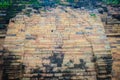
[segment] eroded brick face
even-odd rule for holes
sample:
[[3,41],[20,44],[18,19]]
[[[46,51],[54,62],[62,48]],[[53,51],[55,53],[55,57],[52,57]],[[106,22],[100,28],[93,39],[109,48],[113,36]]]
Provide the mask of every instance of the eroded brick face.
[[[99,79],[103,80],[106,79],[110,79],[111,75],[112,60],[109,43],[105,34],[104,28],[98,14],[93,14],[97,16],[91,16],[92,13],[90,13],[86,10],[82,10],[72,9],[68,7],[63,9],[62,10],[60,6],[56,8],[50,10],[52,11],[42,12],[39,14],[34,14],[29,17],[20,13],[15,17],[11,19],[10,24],[9,22],[7,34],[5,40],[4,47],[10,52],[8,56],[9,57],[11,61],[9,65],[6,65],[5,69],[9,79],[10,80],[12,79],[23,78],[23,80],[32,80],[36,79],[41,80],[95,80]],[[10,71],[11,73],[8,72]]]

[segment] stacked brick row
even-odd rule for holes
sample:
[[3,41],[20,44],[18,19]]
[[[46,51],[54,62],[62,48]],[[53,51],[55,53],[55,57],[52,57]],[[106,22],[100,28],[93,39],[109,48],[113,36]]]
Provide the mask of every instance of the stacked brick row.
[[112,69],[113,67],[112,71],[113,69],[113,80],[119,80],[120,79],[119,74],[120,76],[120,44],[119,46],[120,42],[120,38],[118,37],[110,37],[108,38],[110,43],[111,43],[111,46],[112,50],[111,48],[113,55],[112,53],[113,59],[113,64]]
[[2,80],[3,70],[3,51],[2,53],[3,49],[1,45],[0,47],[0,80]]
[[[10,55],[19,56],[20,56],[20,59],[16,59],[12,64],[18,68],[17,66],[21,64],[22,64],[22,69],[24,69],[23,74],[23,80],[37,79],[44,80],[85,80],[83,79],[92,80],[97,80],[97,78],[102,80],[106,79],[110,79],[111,75],[110,73],[111,73],[112,60],[110,51],[110,47],[104,32],[104,28],[99,17],[97,16],[98,15],[94,16],[89,15],[94,13],[88,13],[87,11],[83,10],[74,10],[70,8],[58,7],[54,9],[49,10],[51,11],[42,12],[39,14],[34,14],[29,17],[21,14],[18,14],[15,18],[11,19],[10,23],[9,24],[4,46],[11,52]],[[9,77],[13,77],[11,74],[15,74],[15,73],[8,73]],[[19,72],[16,71],[19,71],[14,69],[16,72],[16,75],[14,75],[14,78]],[[8,72],[11,70],[10,69],[6,67],[6,69]],[[16,62],[20,62],[21,63],[16,63]],[[19,78],[20,78],[20,74],[19,74]]]
[[2,80],[3,72],[3,66],[4,68],[3,63],[4,65],[3,54],[4,51],[3,46],[5,37],[6,29],[5,31],[5,26],[2,24],[0,24],[0,80]]
[[113,60],[112,72],[112,76],[113,74],[112,80],[119,80],[120,78],[118,75],[120,75],[120,44],[119,46],[120,42],[120,21],[110,16],[109,17],[106,15],[102,15],[104,16],[103,19],[107,20],[103,22],[106,22],[104,23],[105,29],[106,34],[110,43]]
[[[6,37],[4,41],[5,41],[4,45],[5,49],[4,58],[3,57],[4,61],[4,74],[3,76],[4,80],[18,80],[22,78],[22,73],[23,69],[22,71],[23,67],[21,62],[22,60],[21,61],[22,57],[23,49],[22,45],[23,47],[24,36],[22,35],[23,33],[23,31],[21,30],[24,26],[18,23],[16,24],[12,18],[10,21],[10,24],[8,26],[8,31],[6,33]],[[17,21],[17,20],[15,17],[16,21]],[[20,18],[19,15],[18,17]]]

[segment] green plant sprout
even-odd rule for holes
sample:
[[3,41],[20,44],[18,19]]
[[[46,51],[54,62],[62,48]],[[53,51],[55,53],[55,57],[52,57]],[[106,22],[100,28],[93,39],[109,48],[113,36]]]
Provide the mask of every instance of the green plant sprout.
[[89,15],[92,17],[96,17],[96,14],[92,13]]

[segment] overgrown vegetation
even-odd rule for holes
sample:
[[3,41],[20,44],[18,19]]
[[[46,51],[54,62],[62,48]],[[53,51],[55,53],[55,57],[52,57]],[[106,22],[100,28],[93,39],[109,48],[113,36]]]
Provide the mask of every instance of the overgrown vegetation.
[[91,4],[89,3],[93,3],[97,1],[102,1],[107,4],[112,4],[116,5],[120,4],[120,0],[63,0],[65,1],[59,0],[0,0],[0,8],[6,8],[13,5],[14,4],[20,4],[24,5],[29,4],[33,6],[34,7],[40,7],[47,6],[62,5],[68,5],[73,7],[77,7],[75,6],[80,7],[82,6],[85,5],[87,6]]
[[105,3],[108,4],[119,5],[120,4],[120,0],[101,0]]
[[12,2],[9,0],[3,0],[1,1],[0,2],[0,8],[6,8],[12,5]]
[[[64,0],[63,2],[62,0],[2,0],[0,1],[1,3],[0,7],[4,8],[3,7],[7,8],[7,7],[14,5],[14,4],[22,4],[22,5],[25,5],[28,4],[28,5],[30,4],[31,5],[34,7],[54,6],[54,5],[67,5],[68,6],[68,5],[74,7],[77,6],[77,7],[80,7],[80,5],[86,4],[86,6],[89,5],[89,2],[91,3],[91,2],[93,2],[93,0]],[[8,4],[9,6],[7,6]],[[9,4],[12,4],[12,5]],[[2,6],[4,6],[2,7]]]

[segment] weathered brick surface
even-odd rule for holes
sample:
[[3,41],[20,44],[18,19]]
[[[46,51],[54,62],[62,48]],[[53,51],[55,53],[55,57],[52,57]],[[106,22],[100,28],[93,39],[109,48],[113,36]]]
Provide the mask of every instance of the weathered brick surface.
[[[89,11],[81,10],[77,10],[69,8],[64,8],[58,7],[50,11],[44,12],[40,14],[35,14],[28,17],[24,15],[22,15],[22,13],[18,15],[10,21],[8,28],[7,35],[5,39],[5,42],[4,47],[8,49],[11,53],[9,54],[20,57],[15,60],[16,62],[11,63],[14,67],[18,65],[22,69],[20,65],[20,64],[24,65],[23,80],[29,80],[30,77],[42,80],[85,80],[83,79],[92,80],[97,80],[97,78],[104,79],[110,79],[111,75],[111,68],[107,68],[112,66],[112,61],[109,44],[105,35],[104,27],[103,26],[99,16],[96,13],[96,16],[92,16],[87,12]],[[15,72],[9,73],[10,69],[6,67],[7,72],[8,70],[9,77],[10,79],[15,78],[21,77],[21,71],[19,72]]]

